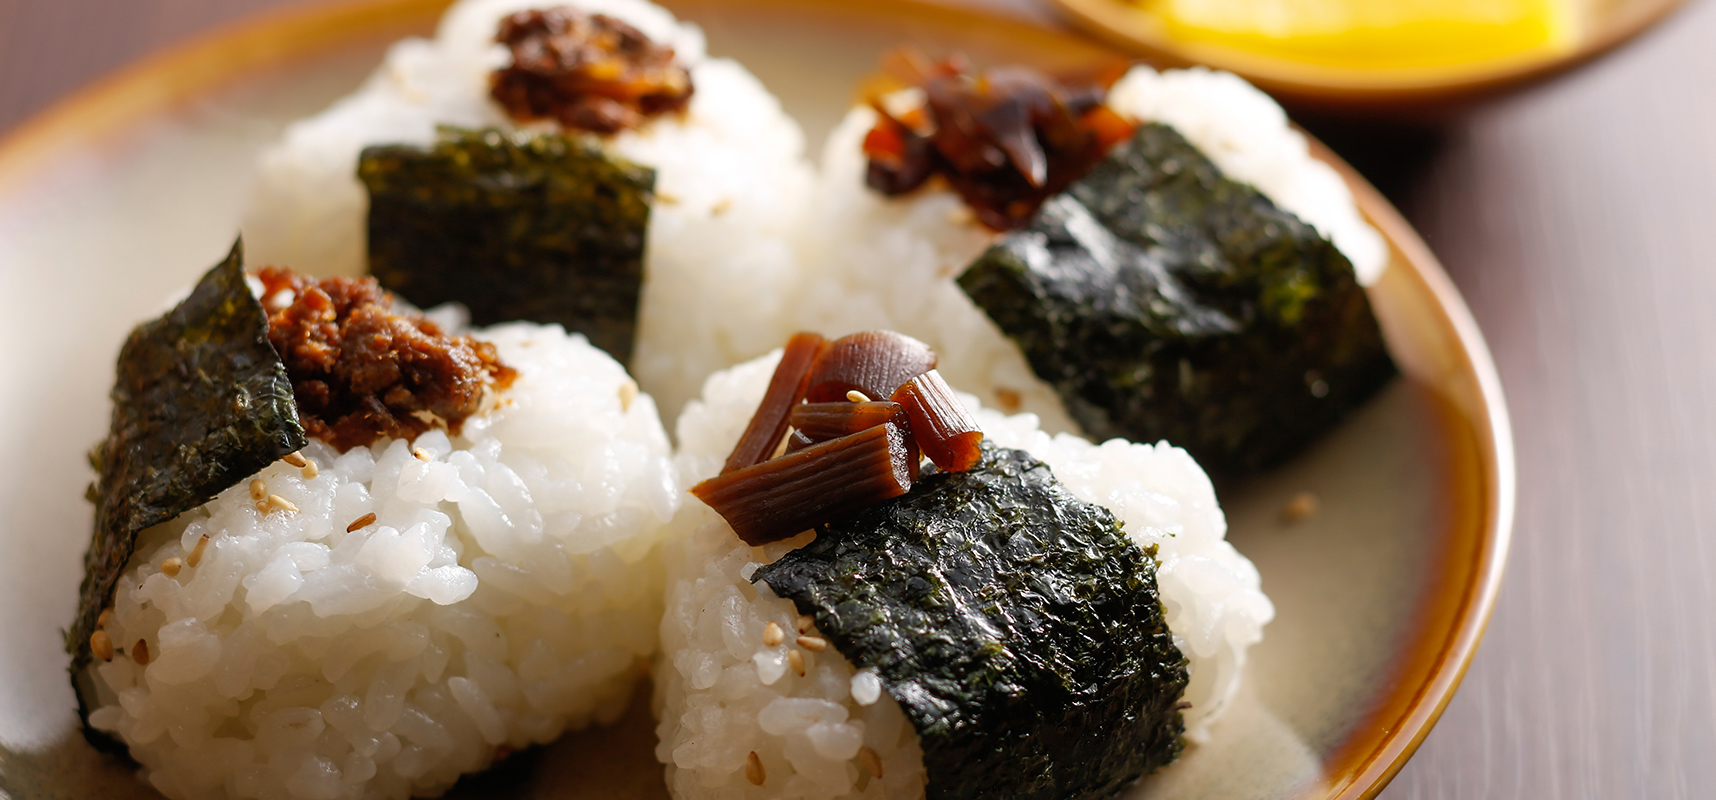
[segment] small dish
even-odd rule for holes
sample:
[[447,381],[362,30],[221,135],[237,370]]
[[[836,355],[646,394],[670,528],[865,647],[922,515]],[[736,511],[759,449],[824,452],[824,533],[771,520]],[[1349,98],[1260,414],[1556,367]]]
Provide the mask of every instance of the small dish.
[[1052,0],[1079,27],[1119,47],[1166,66],[1204,65],[1237,73],[1293,107],[1327,111],[1370,112],[1424,111],[1444,109],[1524,85],[1594,59],[1663,20],[1685,0],[1572,0],[1572,40],[1560,46],[1491,57],[1455,65],[1377,69],[1316,65],[1219,43],[1186,41],[1173,36],[1161,16],[1142,7],[1136,0]]

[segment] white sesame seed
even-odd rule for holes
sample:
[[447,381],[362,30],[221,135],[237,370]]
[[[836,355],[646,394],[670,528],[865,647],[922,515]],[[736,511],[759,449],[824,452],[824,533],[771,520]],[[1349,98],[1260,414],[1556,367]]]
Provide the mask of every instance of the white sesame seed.
[[875,750],[868,746],[862,746],[858,754],[859,760],[874,777],[879,779],[884,776],[883,765],[879,756]]
[[110,636],[103,630],[96,630],[91,634],[89,642],[92,654],[104,662],[113,660],[115,652]]
[[766,779],[766,772],[759,756],[756,751],[751,751],[747,757],[745,772],[747,780],[753,785],[759,786],[763,785]]
[[210,537],[206,534],[200,536],[197,543],[191,552],[186,558],[186,564],[191,567],[195,568],[200,562],[206,550]]

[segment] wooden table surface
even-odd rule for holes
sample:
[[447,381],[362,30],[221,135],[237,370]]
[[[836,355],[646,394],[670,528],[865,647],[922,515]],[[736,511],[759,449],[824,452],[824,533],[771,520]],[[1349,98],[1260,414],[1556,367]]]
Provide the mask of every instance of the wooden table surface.
[[[1441,722],[1383,795],[1386,800],[1476,798],[1716,798],[1716,542],[1716,334],[1716,2],[1695,2],[1644,37],[1594,65],[1427,129],[1372,123],[1313,121],[1308,125],[1388,193],[1436,251],[1468,300],[1497,359],[1515,423],[1519,468],[1519,510],[1508,575],[1484,644]],[[245,15],[299,0],[0,0],[0,133],[57,99],[151,51]],[[1027,0],[989,1],[1050,21],[1054,15]]]

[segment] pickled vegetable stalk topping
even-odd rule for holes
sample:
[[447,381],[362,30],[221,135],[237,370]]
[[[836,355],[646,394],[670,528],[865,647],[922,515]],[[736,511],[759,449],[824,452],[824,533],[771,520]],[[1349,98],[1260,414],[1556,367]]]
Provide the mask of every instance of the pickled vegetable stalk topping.
[[[722,516],[743,540],[754,546],[782,540],[888,499],[906,494],[919,475],[919,461],[925,453],[944,471],[964,471],[977,463],[982,436],[974,421],[934,369],[937,357],[924,343],[892,331],[872,331],[849,335],[830,343],[814,333],[799,333],[788,343],[761,404],[719,476],[700,483],[690,491]],[[785,454],[772,459],[789,427],[793,428]]]

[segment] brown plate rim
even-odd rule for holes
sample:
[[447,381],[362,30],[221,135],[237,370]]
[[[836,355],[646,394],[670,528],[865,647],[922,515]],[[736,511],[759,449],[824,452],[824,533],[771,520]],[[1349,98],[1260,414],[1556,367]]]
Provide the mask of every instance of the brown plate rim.
[[[1456,690],[1479,644],[1499,591],[1511,538],[1515,501],[1515,458],[1507,408],[1493,360],[1473,317],[1446,272],[1416,232],[1374,188],[1329,150],[1312,140],[1314,155],[1335,167],[1351,188],[1360,209],[1395,249],[1417,291],[1432,298],[1436,323],[1459,344],[1457,368],[1477,391],[1477,407],[1467,410],[1476,435],[1481,467],[1478,549],[1466,581],[1448,600],[1459,608],[1455,626],[1431,652],[1428,675],[1396,718],[1375,720],[1368,743],[1362,739],[1340,750],[1341,763],[1325,764],[1338,779],[1329,797],[1339,800],[1359,800],[1377,795],[1417,749]],[[364,37],[431,21],[449,0],[333,0],[256,15],[219,28],[141,60],[47,108],[0,139],[0,194],[11,190],[54,160],[56,153],[75,146],[99,146],[123,134],[129,121],[169,110],[246,75]],[[841,0],[715,0],[724,5],[808,7],[886,17],[905,16],[1022,39],[1069,36],[1005,14],[932,4],[923,0],[870,0],[859,7]]]
[[[1540,80],[1593,60],[1646,31],[1685,5],[1686,0],[1652,0],[1639,11],[1614,13],[1617,21],[1581,38],[1570,51],[1519,57],[1500,57],[1459,69],[1370,72],[1356,69],[1307,65],[1265,56],[1252,56],[1222,48],[1187,47],[1150,31],[1156,17],[1124,0],[1050,0],[1075,26],[1115,46],[1169,66],[1203,65],[1234,72],[1283,99],[1315,106],[1355,109],[1454,104]],[[1214,57],[1199,57],[1213,51]]]

